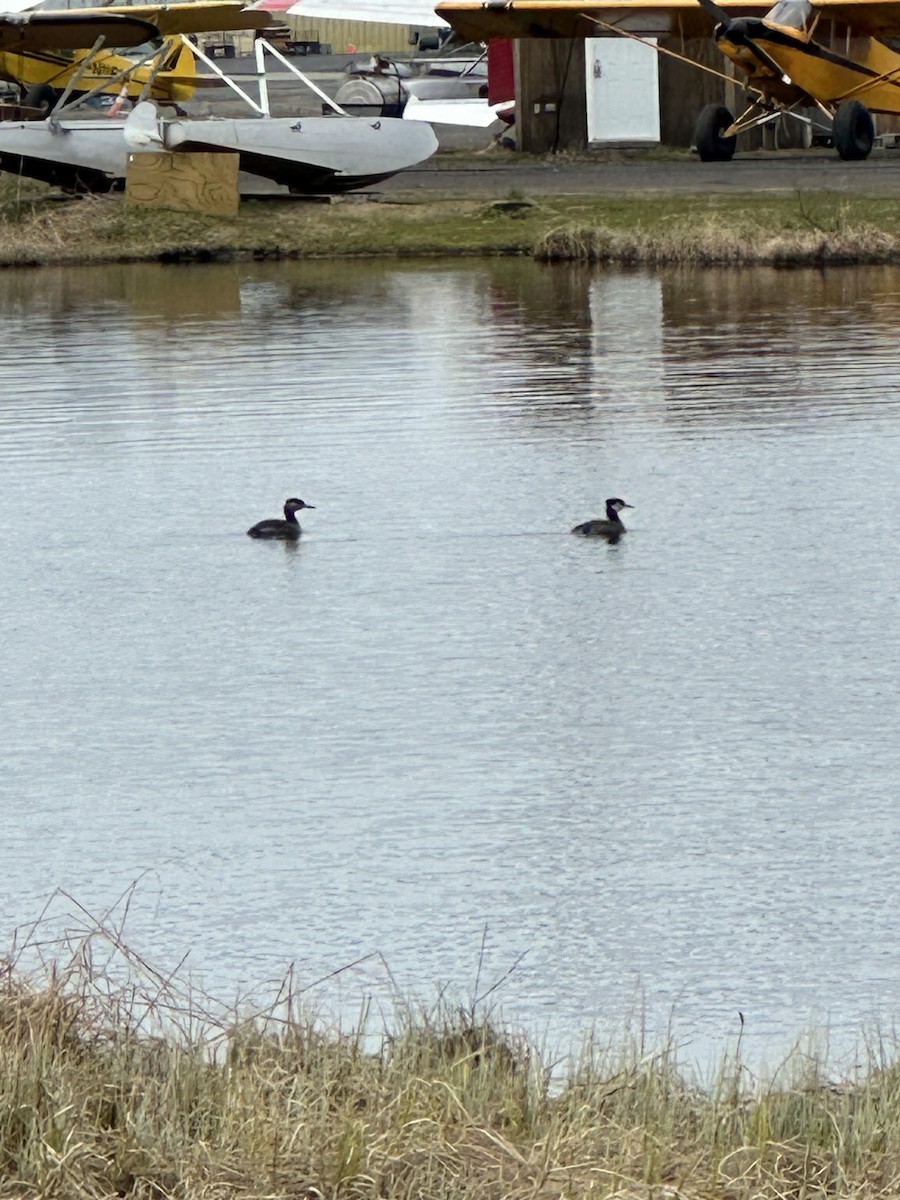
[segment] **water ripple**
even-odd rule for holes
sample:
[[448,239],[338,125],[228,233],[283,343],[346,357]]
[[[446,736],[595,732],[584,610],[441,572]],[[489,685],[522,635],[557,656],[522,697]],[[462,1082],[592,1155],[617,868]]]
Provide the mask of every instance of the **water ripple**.
[[[12,923],[32,918],[56,886],[102,908],[145,868],[153,869],[159,903],[132,911],[141,950],[171,964],[185,951],[220,993],[273,977],[293,958],[310,980],[377,950],[406,989],[470,985],[485,924],[490,930],[486,970],[498,978],[525,951],[501,998],[518,1020],[565,1037],[639,1013],[664,1026],[674,1005],[679,1028],[698,1045],[732,1031],[739,1007],[760,1047],[795,1036],[811,1014],[847,1038],[871,1012],[887,1013],[900,979],[890,951],[898,880],[891,855],[900,757],[893,728],[900,654],[894,539],[900,407],[895,342],[900,277],[894,272],[593,273],[510,264],[300,264],[47,271],[0,276],[0,332],[7,350],[0,418],[4,487],[0,635],[8,649],[0,760],[13,800],[2,903]],[[296,492],[315,505],[299,547],[251,543],[243,531]],[[634,502],[627,538],[616,548],[567,536],[612,493]],[[336,983],[338,1008],[393,983],[372,966]]]

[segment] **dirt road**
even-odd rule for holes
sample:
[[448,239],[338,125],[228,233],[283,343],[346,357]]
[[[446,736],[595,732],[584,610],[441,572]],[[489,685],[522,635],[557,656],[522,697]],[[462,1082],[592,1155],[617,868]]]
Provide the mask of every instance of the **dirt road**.
[[865,162],[843,163],[831,150],[759,152],[738,156],[730,163],[703,163],[691,156],[662,159],[600,155],[597,160],[537,160],[508,151],[493,151],[475,155],[440,154],[418,168],[411,169],[377,186],[383,192],[426,190],[445,195],[505,196],[514,191],[524,195],[606,193],[620,195],[635,191],[667,194],[718,193],[731,194],[754,193],[786,194],[819,191],[878,196],[900,195],[900,150],[878,151]]

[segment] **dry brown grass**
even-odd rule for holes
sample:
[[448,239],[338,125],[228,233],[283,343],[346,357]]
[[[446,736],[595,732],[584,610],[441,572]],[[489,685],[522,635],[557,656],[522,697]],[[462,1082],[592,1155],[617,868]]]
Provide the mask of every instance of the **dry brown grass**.
[[607,1050],[587,1042],[577,1059],[553,1072],[534,1048],[478,1015],[477,1006],[421,1012],[402,1005],[381,1033],[332,1029],[306,1012],[295,976],[288,974],[270,1005],[238,1013],[219,1005],[172,974],[157,972],[125,946],[120,928],[86,920],[78,934],[42,947],[35,931],[14,947],[0,971],[0,1196],[72,1200],[248,1197],[426,1200],[549,1200],[615,1196],[620,1200],[812,1200],[817,1197],[886,1200],[900,1193],[900,1071],[881,1047],[848,1079],[835,1082],[818,1056],[797,1053],[767,1081],[753,1076],[736,1053],[724,1057],[717,1076],[702,1086],[683,1069],[670,1046],[651,1052],[635,1041]]
[[120,195],[51,200],[49,190],[32,182],[0,175],[0,265],[34,265],[83,262],[138,261],[183,262],[367,256],[526,255],[543,260],[654,266],[767,264],[782,265],[880,264],[900,261],[900,217],[894,202],[860,196],[804,195],[769,197],[631,195],[627,197],[554,195],[532,201],[522,196],[480,200],[396,192],[390,203],[351,197],[334,204],[294,202],[246,202],[235,219],[128,207]]
[[637,266],[692,265],[828,265],[881,264],[900,261],[900,239],[893,233],[868,225],[851,225],[825,229],[811,227],[774,230],[724,222],[719,218],[702,218],[698,221],[684,221],[671,227],[649,231],[643,229],[617,230],[601,227],[567,227],[551,230],[539,240],[534,249],[535,259],[548,262],[614,263]]

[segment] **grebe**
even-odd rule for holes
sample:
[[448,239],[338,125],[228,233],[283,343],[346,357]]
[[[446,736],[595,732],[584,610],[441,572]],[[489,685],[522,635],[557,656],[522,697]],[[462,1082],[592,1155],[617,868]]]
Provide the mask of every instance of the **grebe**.
[[627,530],[618,514],[624,508],[634,507],[619,498],[611,498],[606,500],[606,519],[593,519],[575,526],[570,532],[578,535],[603,537],[609,540],[616,540]]
[[284,519],[269,519],[261,521],[256,524],[247,531],[248,536],[256,538],[283,539],[294,539],[300,536],[302,531],[295,514],[302,509],[314,509],[315,506],[308,504],[301,499],[290,498],[285,501],[284,508]]

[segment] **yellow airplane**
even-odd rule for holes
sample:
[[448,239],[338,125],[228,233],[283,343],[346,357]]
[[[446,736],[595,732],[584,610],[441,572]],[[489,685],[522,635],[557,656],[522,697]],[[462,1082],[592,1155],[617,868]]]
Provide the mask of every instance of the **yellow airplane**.
[[718,47],[745,78],[750,104],[736,120],[725,105],[709,105],[700,112],[695,129],[695,144],[702,160],[728,160],[733,156],[737,134],[788,113],[808,123],[800,109],[816,107],[831,120],[835,148],[842,159],[864,159],[875,142],[872,112],[900,115],[900,55],[877,38],[900,36],[900,0],[777,0],[773,7],[734,0],[521,0],[442,0],[435,11],[466,39],[549,37],[579,38],[612,35],[682,40],[713,34]]
[[[23,104],[47,112],[74,79],[78,95],[94,91],[118,96],[124,86],[127,95],[136,99],[148,82],[150,99],[175,102],[190,99],[198,83],[194,58],[179,36],[221,30],[261,30],[274,23],[271,14],[244,7],[243,0],[196,0],[165,5],[131,5],[126,8],[96,8],[0,14],[0,79],[17,84],[23,92]],[[136,66],[134,59],[113,51],[147,45],[146,65]]]

